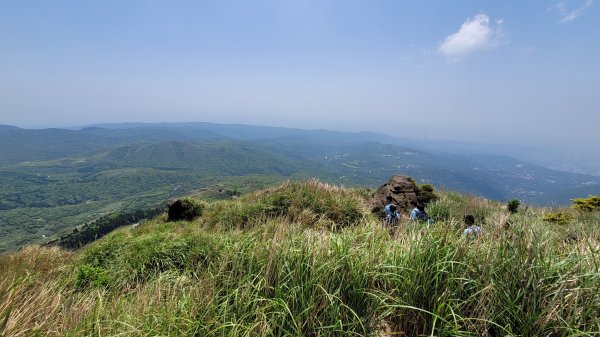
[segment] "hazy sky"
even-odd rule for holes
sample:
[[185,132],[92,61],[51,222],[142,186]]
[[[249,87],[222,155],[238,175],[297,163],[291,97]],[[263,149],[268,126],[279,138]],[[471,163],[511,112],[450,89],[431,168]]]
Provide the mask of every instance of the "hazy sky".
[[474,0],[404,1],[352,0],[128,1],[1,0],[0,5],[0,123],[28,127],[67,126],[109,122],[207,121],[355,131],[365,130],[395,135],[417,135],[513,142],[526,141],[585,146],[600,144],[600,0],[532,1],[513,0],[495,1]]

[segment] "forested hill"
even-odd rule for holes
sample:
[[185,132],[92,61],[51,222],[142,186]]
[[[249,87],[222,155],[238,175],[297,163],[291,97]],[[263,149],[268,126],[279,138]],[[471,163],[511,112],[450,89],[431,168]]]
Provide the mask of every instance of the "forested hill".
[[9,126],[0,126],[0,143],[4,145],[0,155],[0,164],[17,163],[27,161],[47,160],[93,154],[96,151],[120,144],[147,142],[182,141],[199,141],[221,139],[225,139],[225,136],[201,129],[173,128],[150,126],[122,129],[109,129],[94,127],[88,127],[77,130],[55,129],[25,129]]

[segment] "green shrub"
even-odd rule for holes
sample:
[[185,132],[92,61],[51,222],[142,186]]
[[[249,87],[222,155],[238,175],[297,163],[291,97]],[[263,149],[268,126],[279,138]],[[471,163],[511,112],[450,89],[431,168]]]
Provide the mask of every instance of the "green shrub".
[[551,213],[544,216],[543,219],[544,221],[558,224],[563,225],[568,223],[572,220],[572,216],[570,214],[563,212],[558,212],[554,213]]
[[573,204],[573,207],[579,210],[590,212],[596,210],[600,210],[600,196],[591,195],[587,198],[577,198],[572,200]]
[[111,278],[104,268],[99,267],[88,264],[83,264],[77,267],[75,275],[75,284],[77,288],[81,289],[89,287],[104,288],[109,286],[112,282]]
[[203,211],[206,205],[205,203],[193,198],[184,198],[177,200],[170,205],[168,211],[168,221],[174,221],[183,220],[190,221],[198,217],[202,216]]
[[509,212],[514,214],[515,212],[516,214],[520,205],[520,201],[515,199],[508,201],[507,206]]
[[430,203],[437,201],[439,199],[434,190],[434,187],[430,184],[423,184],[421,185],[417,185],[417,202],[422,205],[426,206]]

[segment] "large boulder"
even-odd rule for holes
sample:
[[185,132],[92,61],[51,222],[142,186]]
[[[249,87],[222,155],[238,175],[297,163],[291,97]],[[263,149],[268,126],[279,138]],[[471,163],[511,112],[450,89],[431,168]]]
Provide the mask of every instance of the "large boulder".
[[395,175],[390,178],[388,182],[380,186],[374,194],[370,202],[370,207],[372,212],[378,214],[384,214],[384,207],[388,204],[387,197],[391,197],[394,204],[398,206],[398,212],[407,212],[411,209],[410,202],[412,201],[417,202],[418,189],[413,179],[407,176],[399,175]]

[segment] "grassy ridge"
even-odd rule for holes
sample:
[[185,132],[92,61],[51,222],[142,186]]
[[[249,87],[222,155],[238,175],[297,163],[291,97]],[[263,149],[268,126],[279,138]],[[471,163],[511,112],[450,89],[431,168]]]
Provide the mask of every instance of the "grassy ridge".
[[[47,335],[52,336],[195,336],[424,336],[590,336],[600,334],[600,214],[568,211],[574,220],[568,225],[551,224],[541,220],[551,210],[534,208],[510,215],[498,204],[454,193],[443,193],[431,209],[441,221],[430,226],[409,222],[390,232],[363,209],[364,191],[348,190],[313,182],[290,183],[231,201],[208,203],[202,217],[190,222],[166,222],[163,215],[138,227],[120,229],[77,253],[32,246],[21,252],[0,256],[0,333],[13,336]],[[459,220],[465,212],[475,214],[485,234],[473,242],[462,238]]]
[[312,227],[326,227],[334,229],[358,224],[365,212],[365,208],[363,204],[363,197],[365,192],[352,191],[313,180],[305,183],[295,182],[285,183],[277,188],[269,189],[250,194],[233,201],[223,201],[210,205],[206,211],[202,221],[212,227],[217,226],[231,229],[235,228],[243,229],[255,226],[262,220],[271,218],[284,217],[289,221],[299,222]]

